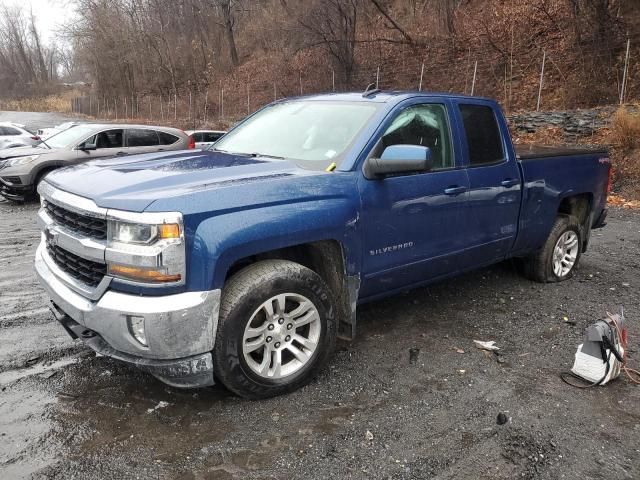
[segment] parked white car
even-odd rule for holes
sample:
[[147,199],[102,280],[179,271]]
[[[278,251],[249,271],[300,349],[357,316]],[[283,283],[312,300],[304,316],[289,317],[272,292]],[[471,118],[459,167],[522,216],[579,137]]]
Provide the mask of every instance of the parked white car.
[[40,142],[40,138],[26,129],[25,125],[8,122],[2,122],[0,125],[0,149],[28,146],[33,146]]
[[194,138],[195,144],[197,149],[204,149],[208,147],[214,143],[227,133],[226,131],[204,130],[191,130],[184,133],[186,133]]
[[42,128],[37,130],[37,134],[41,139],[45,140],[50,137],[58,133],[74,126],[79,125],[79,122],[65,122],[53,127],[46,128]]

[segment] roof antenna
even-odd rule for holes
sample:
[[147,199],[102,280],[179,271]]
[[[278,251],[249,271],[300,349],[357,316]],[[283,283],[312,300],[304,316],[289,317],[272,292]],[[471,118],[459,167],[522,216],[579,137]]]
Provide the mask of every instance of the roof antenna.
[[366,88],[362,95],[365,98],[373,95],[382,91],[378,88],[370,88],[376,85],[374,84],[376,83],[370,83]]

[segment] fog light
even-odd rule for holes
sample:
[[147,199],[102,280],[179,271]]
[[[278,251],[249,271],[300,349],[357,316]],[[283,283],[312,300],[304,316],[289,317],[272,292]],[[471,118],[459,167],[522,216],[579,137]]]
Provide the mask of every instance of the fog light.
[[131,335],[142,345],[146,347],[148,346],[145,332],[144,317],[140,316],[127,315],[127,321],[129,330]]

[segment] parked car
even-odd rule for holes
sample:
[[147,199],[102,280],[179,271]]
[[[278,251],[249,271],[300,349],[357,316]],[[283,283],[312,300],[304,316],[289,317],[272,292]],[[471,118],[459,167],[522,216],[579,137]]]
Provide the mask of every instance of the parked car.
[[15,123],[3,122],[0,125],[0,149],[20,147],[36,145],[41,140],[38,136],[26,129],[25,125]]
[[591,229],[604,226],[611,164],[606,151],[572,148],[531,148],[515,151],[502,113],[494,100],[454,95],[373,91],[362,94],[323,95],[275,102],[244,120],[208,151],[164,153],[113,159],[52,172],[39,187],[42,203],[38,219],[44,233],[34,261],[38,277],[51,298],[53,313],[73,338],[79,338],[97,352],[143,368],[170,385],[188,387],[212,385],[216,379],[241,396],[260,399],[290,391],[308,382],[330,358],[337,338],[353,339],[356,331],[356,305],[511,258],[520,258],[527,276],[538,282],[561,282],[571,277],[589,242]]
[[120,157],[135,154],[179,150],[195,148],[193,139],[180,130],[166,127],[152,127],[144,125],[84,124],[61,131],[34,147],[17,149],[0,150],[0,194],[9,200],[22,201],[35,193],[38,183],[50,172],[60,167],[81,163],[100,158],[115,156]]
[[37,134],[40,138],[45,140],[50,137],[62,131],[80,124],[79,122],[65,122],[53,127],[46,128],[42,128],[37,130]]
[[185,132],[194,138],[196,148],[201,149],[207,148],[209,147],[227,133],[225,131],[205,130],[189,130]]

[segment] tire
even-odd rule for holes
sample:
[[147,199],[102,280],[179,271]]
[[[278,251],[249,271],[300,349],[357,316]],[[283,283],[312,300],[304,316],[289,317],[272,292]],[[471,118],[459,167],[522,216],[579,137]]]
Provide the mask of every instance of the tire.
[[[228,389],[242,397],[250,399],[268,398],[293,391],[308,383],[323,367],[333,353],[336,340],[336,324],[334,299],[327,284],[317,273],[295,262],[280,260],[265,260],[248,266],[231,277],[223,290],[215,346],[213,353],[215,375]],[[281,365],[278,369],[278,357]]]
[[[575,217],[563,214],[558,216],[542,249],[533,256],[524,260],[524,273],[527,278],[542,283],[558,282],[566,280],[572,277],[579,262],[581,255],[583,240],[583,229]],[[564,245],[568,245],[565,240],[576,239],[575,252],[572,247],[560,256],[561,251],[556,251],[556,247],[562,237]],[[554,268],[554,262],[561,257],[566,260],[561,263],[562,269]]]

